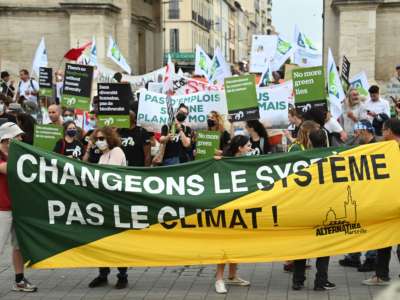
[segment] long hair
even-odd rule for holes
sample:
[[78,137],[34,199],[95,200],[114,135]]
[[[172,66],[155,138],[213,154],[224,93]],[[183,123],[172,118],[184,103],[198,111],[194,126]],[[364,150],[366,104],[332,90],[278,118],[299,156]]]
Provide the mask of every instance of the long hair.
[[216,119],[218,124],[217,129],[220,132],[224,132],[225,128],[224,127],[224,121],[222,115],[220,114],[216,111],[211,111],[210,114]]
[[351,108],[357,104],[359,104],[361,102],[360,95],[359,96],[359,101],[358,103],[354,103],[351,96],[351,93],[355,91],[357,92],[359,91],[355,88],[350,88],[346,96],[345,102],[346,108]]
[[97,133],[100,132],[103,134],[107,142],[109,149],[112,149],[121,145],[121,141],[120,137],[117,132],[110,127],[109,126],[105,126],[105,127],[94,129],[96,130],[92,133],[91,138],[93,140],[97,139],[96,138]]
[[300,144],[304,146],[304,148],[308,149],[312,148],[312,145],[310,140],[309,137],[310,132],[314,130],[318,130],[321,128],[319,124],[313,121],[307,120],[308,121],[304,121],[300,127],[297,138],[296,140],[298,144]]
[[264,149],[261,150],[265,153],[263,154],[270,152],[270,147],[268,134],[265,128],[262,123],[258,120],[250,120],[246,122],[247,127],[254,129],[254,130],[259,136],[259,137],[264,139]]
[[223,152],[223,156],[230,157],[234,157],[238,152],[240,147],[242,147],[246,145],[249,141],[250,140],[249,137],[242,135],[238,135],[234,137],[233,137],[230,142],[226,147]]

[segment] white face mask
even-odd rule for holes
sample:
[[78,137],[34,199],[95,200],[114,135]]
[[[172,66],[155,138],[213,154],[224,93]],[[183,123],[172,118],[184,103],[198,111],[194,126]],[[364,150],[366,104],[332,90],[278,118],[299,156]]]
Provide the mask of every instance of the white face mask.
[[99,140],[97,141],[96,142],[96,146],[102,151],[106,150],[108,148],[108,144],[106,140],[101,141]]

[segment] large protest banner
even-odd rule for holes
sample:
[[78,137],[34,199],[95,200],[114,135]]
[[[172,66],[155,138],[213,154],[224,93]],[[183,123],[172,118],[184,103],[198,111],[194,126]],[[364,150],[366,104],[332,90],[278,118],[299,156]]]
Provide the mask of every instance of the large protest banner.
[[13,206],[13,219],[21,251],[26,262],[35,268],[58,268],[136,266],[156,266],[276,261],[328,256],[381,248],[400,243],[398,185],[400,181],[399,148],[396,142],[376,143],[348,149],[338,148],[325,148],[306,151],[255,157],[230,158],[219,160],[211,159],[163,168],[127,168],[88,164],[38,149],[20,142],[12,142],[8,164],[8,179]]
[[[196,129],[203,129],[207,128],[207,115],[214,110],[223,115],[227,114],[226,100],[224,94],[219,92],[203,92],[187,95],[172,96],[171,101],[175,112],[181,102],[185,104],[189,107],[189,114],[186,121],[189,126]],[[137,120],[137,124],[152,132],[160,132],[163,125],[168,123],[169,118],[166,101],[167,96],[165,94],[161,94],[144,91],[140,94],[139,106]]]
[[98,126],[111,126],[121,128],[130,128],[129,107],[129,102],[133,97],[130,85],[121,83],[98,83],[99,111],[97,118]]
[[293,91],[293,81],[288,81],[278,85],[273,85],[263,88],[258,88],[257,93],[260,116],[260,121],[268,128],[287,128],[289,122],[288,117],[288,113],[289,105],[294,106]]
[[123,73],[122,82],[129,82],[131,85],[133,91],[135,91],[141,88],[145,88],[146,83],[151,82],[153,82],[162,83],[165,72],[165,67],[161,68],[146,74],[133,76],[124,74]]
[[53,85],[52,68],[40,67],[39,70],[39,79],[40,95],[43,96],[48,97],[52,97],[53,93]]
[[63,92],[61,104],[63,107],[67,107],[79,109],[86,111],[90,111],[91,92],[93,76],[93,66],[72,64],[66,63],[65,74],[63,88]]

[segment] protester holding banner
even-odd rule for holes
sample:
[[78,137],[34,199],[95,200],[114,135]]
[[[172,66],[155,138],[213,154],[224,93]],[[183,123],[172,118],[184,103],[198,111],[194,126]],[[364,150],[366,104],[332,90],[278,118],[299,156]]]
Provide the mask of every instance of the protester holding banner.
[[9,193],[7,177],[7,162],[9,151],[9,147],[11,139],[22,140],[23,131],[15,123],[7,122],[0,126],[0,254],[2,253],[9,237],[11,234],[11,241],[13,248],[12,257],[15,273],[15,283],[12,289],[13,291],[30,292],[37,292],[37,287],[30,283],[24,276],[24,262],[21,254],[16,236],[15,231],[12,225],[11,199]]
[[290,125],[289,125],[288,129],[284,132],[285,136],[289,139],[290,143],[296,142],[295,141],[297,137],[298,133],[298,132],[303,121],[303,118],[294,107],[291,107],[288,112],[288,117]]
[[34,135],[34,128],[36,123],[37,123],[35,119],[30,115],[25,113],[19,113],[16,118],[17,122],[17,124],[24,132],[24,133],[22,137],[22,141],[28,144],[33,145]]
[[174,124],[170,127],[166,125],[163,125],[161,132],[160,142],[165,144],[165,150],[163,160],[163,165],[173,165],[186,162],[189,160],[187,151],[191,148],[191,141],[192,131],[190,127],[183,125],[189,113],[189,109],[186,105],[182,103],[179,107],[177,112],[175,116]]
[[64,125],[64,137],[58,141],[55,146],[53,151],[60,154],[64,155],[68,157],[81,160],[84,154],[84,147],[77,137],[77,127],[74,121],[67,121]]
[[267,154],[271,152],[271,146],[270,146],[268,134],[265,128],[261,122],[257,120],[250,120],[246,122],[246,129],[250,136],[250,140],[252,149],[253,149],[252,154],[255,155],[262,155]]
[[321,128],[319,124],[313,121],[309,120],[302,122],[302,124],[299,130],[298,135],[294,143],[289,147],[288,152],[301,151],[311,148],[311,143],[309,137],[310,132],[314,130],[318,130]]
[[207,122],[207,126],[209,131],[217,131],[221,133],[220,138],[219,150],[223,150],[228,144],[230,139],[230,135],[228,131],[224,129],[224,121],[222,116],[216,111],[211,111],[208,116]]
[[[250,282],[243,279],[238,276],[237,271],[237,264],[232,262],[229,266],[229,272],[228,279],[224,281],[224,276],[225,264],[221,264],[217,265],[217,269],[215,287],[216,293],[223,294],[227,293],[226,285],[250,286]],[[231,139],[230,143],[225,149],[222,156],[229,157],[236,157],[245,156],[249,154],[252,150],[250,141],[249,137],[242,135],[237,135]],[[216,158],[218,159],[222,158],[217,156]]]
[[[387,247],[377,250],[376,269],[375,275],[368,279],[363,281],[362,284],[370,286],[381,286],[390,284],[389,269],[389,263],[390,263],[392,247]],[[400,120],[393,118],[385,121],[383,125],[383,136],[385,141],[396,141],[400,145]]]
[[130,120],[131,128],[121,128],[117,130],[121,138],[121,147],[125,154],[127,160],[128,166],[151,166],[151,151],[150,138],[149,134],[145,129],[141,127],[136,125],[137,116],[135,111],[130,111]]
[[361,100],[358,90],[354,88],[351,88],[348,93],[346,99],[343,104],[343,114],[341,120],[342,125],[344,130],[348,135],[350,141],[354,139],[354,127],[357,122],[362,119],[362,115],[364,111],[364,105]]
[[[115,130],[110,127],[103,127],[95,130],[92,135],[97,147],[99,148],[102,153],[101,158],[100,156],[99,164],[121,166],[127,166],[127,163],[125,155],[123,151],[120,147],[121,143],[120,137],[118,135]],[[110,268],[106,267],[101,267],[103,268],[99,268],[99,275],[93,280],[89,283],[89,287],[92,288],[103,286],[108,283],[108,276],[110,272]],[[128,282],[127,267],[118,267],[119,274],[117,276],[118,280],[115,286],[116,289],[121,289],[126,288]]]

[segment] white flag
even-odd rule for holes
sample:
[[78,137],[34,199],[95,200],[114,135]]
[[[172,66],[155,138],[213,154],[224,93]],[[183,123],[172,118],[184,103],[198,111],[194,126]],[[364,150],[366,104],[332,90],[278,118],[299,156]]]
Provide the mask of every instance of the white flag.
[[356,88],[361,96],[368,97],[369,97],[369,93],[368,91],[370,86],[369,85],[367,76],[365,72],[363,71],[353,76],[350,80],[350,85],[352,88]]
[[321,66],[322,64],[322,54],[318,48],[315,45],[312,40],[299,30],[298,26],[296,24],[295,29],[294,38],[294,42],[297,47],[294,57],[294,63],[302,67],[306,67]]
[[77,59],[78,64],[94,66],[98,66],[97,63],[97,50],[95,37],[93,35],[92,40],[92,41],[90,49],[84,51],[84,53]]
[[226,62],[223,56],[219,47],[217,47],[214,53],[214,55],[209,73],[209,83],[223,85],[224,83],[224,79],[227,77],[231,77],[232,75],[231,74],[230,67]]
[[276,35],[253,35],[251,50],[250,63],[249,69],[251,73],[261,73],[265,71],[266,65],[273,57],[276,51],[277,47],[277,43],[278,39]]
[[172,61],[170,54],[168,54],[168,60],[164,77],[163,82],[163,93],[168,95],[172,95],[173,93],[173,79],[175,76],[175,67],[173,62]]
[[262,74],[260,80],[258,84],[258,87],[267,87],[271,83],[273,79],[272,77],[272,73],[271,69],[270,64],[271,63],[267,62],[267,66],[265,71]]
[[198,45],[196,45],[196,49],[195,68],[195,75],[205,76],[208,80],[209,76],[209,72],[211,67],[212,61],[205,51]]
[[336,119],[340,117],[342,113],[342,103],[345,97],[345,94],[341,82],[332,53],[329,47],[328,56],[327,75],[328,91],[330,106],[330,111],[334,118]]
[[131,69],[130,67],[123,56],[118,46],[111,36],[109,36],[109,45],[107,53],[107,57],[114,61],[117,64],[125,71],[129,74],[131,74]]
[[37,75],[35,76],[39,76],[39,68],[42,67],[47,67],[48,65],[47,51],[46,49],[44,37],[43,36],[35,53],[35,54],[32,67],[32,73],[35,74]]
[[270,66],[272,71],[276,71],[280,69],[280,68],[287,60],[289,58],[295,53],[296,48],[297,48],[295,44],[286,39],[281,36],[278,36],[277,41],[276,47],[276,51],[273,57],[272,57]]

